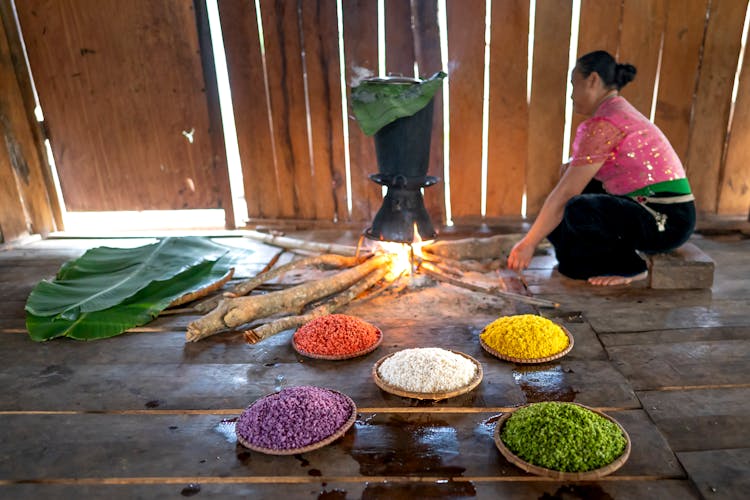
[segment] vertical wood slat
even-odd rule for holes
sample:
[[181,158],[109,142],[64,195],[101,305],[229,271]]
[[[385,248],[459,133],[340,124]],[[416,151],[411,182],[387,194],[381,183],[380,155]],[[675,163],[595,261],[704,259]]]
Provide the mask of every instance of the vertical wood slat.
[[13,174],[13,170],[10,164],[10,157],[6,148],[0,148],[0,244],[9,241],[28,236],[29,232],[26,223],[26,215],[16,185],[16,180]]
[[[578,43],[576,58],[596,50],[604,50],[610,53],[613,57],[617,58],[620,36],[619,32],[622,16],[622,6],[623,0],[581,0]],[[571,124],[570,145],[572,146],[577,128],[587,117],[574,112]]]
[[307,195],[315,197],[315,207],[317,219],[344,221],[348,217],[346,201],[346,181],[339,60],[337,12],[335,0],[321,0],[317,2],[301,1],[304,42],[310,113],[313,160],[312,183]]
[[312,184],[309,147],[307,133],[307,116],[301,54],[302,48],[299,27],[298,2],[293,0],[282,1],[260,0],[263,27],[267,74],[276,158],[276,176],[278,184],[281,216],[285,218],[315,219],[314,197],[311,192]]
[[743,61],[738,91],[727,149],[725,163],[720,178],[718,201],[718,213],[724,215],[746,215],[750,207],[750,55],[746,52]]
[[687,171],[696,199],[697,209],[701,212],[716,213],[718,204],[719,177],[727,127],[733,83],[741,44],[741,34],[748,0],[711,1],[711,4],[696,97],[694,107],[694,123],[691,130],[687,161]]
[[239,152],[242,166],[244,192],[250,218],[277,218],[281,216],[280,204],[275,172],[275,157],[270,127],[263,64],[256,12],[253,3],[245,0],[222,0],[218,4],[225,50],[230,89],[232,98]]
[[[4,150],[2,161],[11,169],[3,175],[3,198],[10,197],[2,204],[3,218],[8,220],[7,237],[16,237],[20,228],[45,236],[56,229],[45,173],[48,169],[42,162],[40,138],[34,133],[33,113],[26,110],[33,106],[33,102],[25,101],[17,74],[17,68],[13,63],[13,58],[23,54],[12,54],[8,35],[17,33],[12,17],[12,13],[3,8],[3,21],[0,25],[0,112],[0,132],[3,138],[0,142],[0,149]],[[26,218],[27,214],[30,227],[26,228]],[[16,213],[4,213],[13,209]],[[52,190],[52,197],[56,198]]]
[[681,160],[685,162],[687,157],[692,107],[699,66],[700,53],[706,20],[705,15],[709,0],[669,0],[667,11],[668,15],[665,29],[660,78],[654,123],[659,126],[671,143]]
[[224,210],[225,216],[225,229],[236,229],[233,201],[230,185],[224,133],[222,120],[215,60],[208,16],[208,10],[205,0],[193,0],[203,74],[205,85],[205,93],[208,110],[208,130],[213,154],[210,160],[213,169],[217,176],[218,186],[222,190],[220,194],[221,206]]
[[489,118],[487,182],[487,216],[517,216],[521,214],[522,195],[525,187],[528,134],[528,114],[527,91],[529,11],[528,0],[496,0],[492,2],[491,25]]
[[621,20],[623,0],[581,0],[577,53],[578,57],[594,50],[604,50],[617,57],[620,38],[619,32]]
[[384,4],[385,16],[385,28],[386,74],[410,77],[414,76],[415,46],[411,20],[411,6],[409,0],[385,0]]
[[450,169],[451,209],[454,217],[478,215],[480,212],[483,95],[485,11],[485,0],[446,0],[450,83]]
[[[343,0],[343,30],[346,70],[347,102],[351,103],[350,91],[354,79],[366,70],[376,75],[378,68],[377,5],[377,0]],[[348,113],[350,118],[348,123],[349,137],[350,166],[352,190],[352,221],[370,222],[382,203],[382,194],[381,187],[370,180],[368,175],[378,173],[373,138],[364,134],[351,113],[351,104]]]
[[29,235],[28,230],[25,211],[17,185],[8,149],[4,144],[0,144],[0,242],[7,242]]
[[527,214],[538,214],[547,195],[554,187],[558,179],[562,153],[565,119],[566,91],[570,32],[572,12],[572,0],[547,0],[537,3],[535,19],[531,98],[529,109],[529,135],[526,190],[527,196]]
[[[438,21],[437,0],[413,0],[412,5],[414,10],[412,14],[415,20],[415,56],[422,78],[427,78],[442,69],[448,70],[442,67],[439,26]],[[426,188],[424,196],[425,205],[432,220],[437,226],[445,223],[445,196],[443,128],[444,121],[443,100],[443,89],[437,91],[434,97],[433,120],[428,175],[440,178],[440,182],[433,186]]]
[[637,69],[637,77],[622,90],[622,95],[637,109],[648,118],[651,112],[658,62],[660,47],[666,19],[666,0],[624,0],[622,23],[619,46],[620,62],[633,64]]
[[192,2],[65,1],[28,0],[16,5],[45,118],[67,208],[71,210],[131,210],[221,207],[224,186],[219,186],[209,132],[208,113]]
[[26,62],[25,48],[22,39],[15,17],[14,6],[10,0],[1,0],[0,5],[0,12],[5,28],[11,55],[27,118],[36,148],[38,161],[43,179],[44,187],[47,193],[53,220],[57,230],[63,230],[64,226],[62,215],[61,201],[57,195],[55,183],[44,143],[46,137],[41,125],[37,120],[34,109],[37,103],[35,92],[30,71]]

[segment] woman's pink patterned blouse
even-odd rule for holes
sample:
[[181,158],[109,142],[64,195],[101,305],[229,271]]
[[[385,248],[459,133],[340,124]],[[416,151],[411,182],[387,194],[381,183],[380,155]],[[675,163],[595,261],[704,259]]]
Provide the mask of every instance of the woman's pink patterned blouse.
[[685,172],[680,160],[668,140],[660,130],[622,97],[616,96],[604,101],[598,108],[594,115],[579,125],[572,148],[571,166],[580,166],[604,161],[594,178],[602,182],[607,193],[617,195],[624,195],[650,185],[666,181],[685,178]]

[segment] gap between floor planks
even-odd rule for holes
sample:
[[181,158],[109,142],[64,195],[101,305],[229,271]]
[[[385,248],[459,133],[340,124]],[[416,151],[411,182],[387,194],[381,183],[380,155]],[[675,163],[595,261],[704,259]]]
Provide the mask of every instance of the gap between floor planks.
[[[329,483],[395,482],[420,483],[432,483],[448,479],[455,482],[559,482],[557,479],[531,475],[521,476],[415,476],[316,476],[311,477],[295,476],[257,476],[235,477],[202,476],[190,477],[135,477],[119,478],[115,477],[101,478],[53,478],[26,480],[14,480],[10,479],[0,480],[0,486],[20,484],[94,485],[157,484],[181,484],[190,483],[213,484],[263,484],[267,483],[276,484],[318,483],[322,481]],[[611,475],[595,480],[599,482],[656,481],[665,480],[684,479],[684,477],[668,475],[618,476]]]
[[[171,409],[167,410],[151,409],[105,410],[0,410],[0,415],[81,415],[88,414],[115,415],[235,415],[243,412],[244,408],[236,409]],[[517,406],[499,407],[357,407],[357,413],[396,413],[405,414],[414,413],[459,414],[482,413],[503,413],[513,411],[522,405]],[[647,390],[638,392],[665,392],[687,390],[726,389],[750,388],[750,383],[745,384],[710,385],[702,386],[685,386],[667,387],[656,390]],[[642,406],[623,406],[617,407],[589,406],[593,409],[604,412],[613,412],[642,409]]]
[[[244,408],[238,409],[211,409],[201,410],[181,409],[167,410],[149,409],[127,410],[0,410],[0,416],[5,415],[141,415],[237,415],[243,412]],[[488,413],[504,413],[514,411],[519,407],[512,407],[357,407],[357,413],[393,413],[408,414],[412,413],[461,414]],[[608,412],[613,412],[633,410],[641,410],[642,406],[631,406],[627,407],[590,407],[599,411]]]

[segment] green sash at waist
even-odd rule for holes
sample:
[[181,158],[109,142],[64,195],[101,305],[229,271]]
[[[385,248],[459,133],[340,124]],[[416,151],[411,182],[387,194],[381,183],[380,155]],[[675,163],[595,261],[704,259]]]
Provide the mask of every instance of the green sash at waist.
[[636,190],[625,195],[630,197],[643,196],[650,196],[658,193],[667,192],[679,194],[691,194],[691,189],[688,181],[686,178],[682,178],[656,183]]

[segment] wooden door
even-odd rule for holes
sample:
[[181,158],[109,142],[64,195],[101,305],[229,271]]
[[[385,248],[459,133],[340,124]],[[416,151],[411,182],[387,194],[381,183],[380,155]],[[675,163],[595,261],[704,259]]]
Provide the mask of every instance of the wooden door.
[[223,142],[216,139],[221,127],[211,121],[203,70],[194,3],[189,0],[25,0],[16,3],[19,19],[58,171],[66,208],[71,211],[148,210],[218,208],[231,206]]

